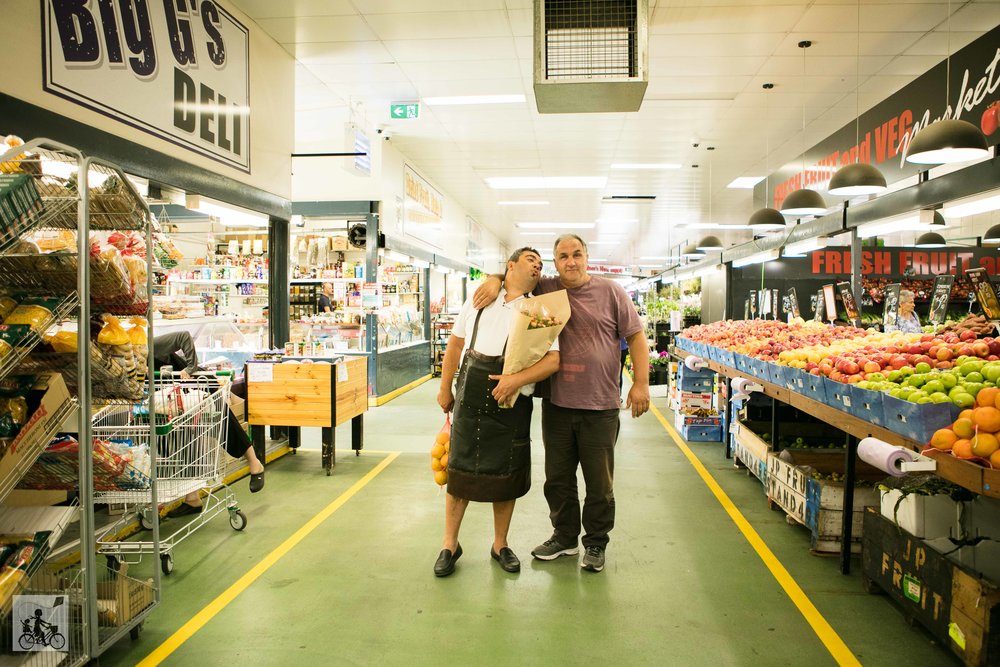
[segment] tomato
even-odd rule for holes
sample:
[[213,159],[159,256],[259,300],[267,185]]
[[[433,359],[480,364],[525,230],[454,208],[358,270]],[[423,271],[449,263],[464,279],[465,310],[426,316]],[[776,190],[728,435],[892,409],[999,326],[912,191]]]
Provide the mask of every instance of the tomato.
[[984,112],[981,119],[981,128],[984,134],[988,136],[994,133],[998,127],[998,106],[1000,106],[1000,102],[993,102]]

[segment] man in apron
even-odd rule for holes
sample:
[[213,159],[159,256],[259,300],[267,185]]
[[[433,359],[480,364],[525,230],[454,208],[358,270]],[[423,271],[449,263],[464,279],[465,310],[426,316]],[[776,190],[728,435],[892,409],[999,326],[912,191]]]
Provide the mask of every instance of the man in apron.
[[[507,544],[507,535],[516,499],[526,494],[530,487],[530,426],[532,411],[531,395],[534,383],[554,373],[559,367],[558,340],[542,359],[532,366],[514,374],[502,375],[507,338],[515,312],[507,305],[529,296],[541,276],[542,263],[539,253],[532,248],[521,248],[510,256],[499,297],[489,306],[478,311],[473,308],[471,298],[465,303],[455,323],[445,352],[438,403],[446,413],[454,411],[448,463],[448,480],[443,548],[434,566],[434,575],[441,577],[451,575],[462,552],[457,539],[468,501],[493,503],[494,535],[491,556],[506,572],[519,572],[521,563]],[[452,392],[452,381],[461,361],[456,390]],[[512,403],[511,409],[498,406]]]

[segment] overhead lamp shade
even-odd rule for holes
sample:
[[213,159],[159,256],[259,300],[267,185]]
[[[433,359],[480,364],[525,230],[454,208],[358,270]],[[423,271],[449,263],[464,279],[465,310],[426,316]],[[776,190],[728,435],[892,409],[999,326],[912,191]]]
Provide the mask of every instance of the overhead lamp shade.
[[823,215],[827,210],[827,206],[821,194],[815,190],[807,189],[798,189],[789,194],[784,200],[780,212],[785,215]]
[[715,236],[710,235],[701,239],[696,246],[698,250],[709,252],[721,251],[723,249],[723,245],[720,239]]
[[785,221],[781,213],[775,209],[768,207],[764,207],[754,212],[748,220],[748,224],[753,232],[769,230],[785,228]]
[[932,123],[918,133],[908,146],[906,157],[907,162],[919,164],[941,164],[962,162],[984,157],[989,154],[989,148],[985,137],[980,129],[967,121],[952,119],[945,119]]
[[884,175],[875,167],[866,163],[858,162],[846,165],[835,172],[829,183],[828,192],[833,195],[844,196],[851,196],[880,193],[888,188]]
[[705,252],[696,247],[693,243],[684,248],[682,256],[690,258],[699,258],[704,256]]
[[987,244],[1000,244],[1000,225],[994,225],[982,236],[982,243]]
[[947,222],[943,216],[939,211],[935,210],[933,213],[933,220],[931,225],[936,227],[938,226],[943,227],[947,227]]
[[941,235],[935,232],[926,232],[918,237],[915,244],[915,247],[922,248],[938,248],[946,246],[946,241]]

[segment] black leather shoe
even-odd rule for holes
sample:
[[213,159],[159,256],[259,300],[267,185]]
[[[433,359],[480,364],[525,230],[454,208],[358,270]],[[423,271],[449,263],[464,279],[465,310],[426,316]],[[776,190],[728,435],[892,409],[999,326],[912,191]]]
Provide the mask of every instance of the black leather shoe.
[[438,577],[443,577],[451,575],[454,571],[456,562],[461,556],[463,552],[460,544],[458,544],[455,553],[445,548],[441,551],[434,565],[434,574]]
[[194,506],[183,501],[179,506],[167,513],[167,517],[172,518],[177,518],[194,514],[200,514],[203,510],[203,505]]
[[264,472],[257,474],[250,474],[249,489],[251,493],[256,493],[263,489],[265,481]]
[[491,556],[493,560],[497,561],[503,570],[510,573],[516,573],[520,571],[521,565],[519,559],[509,547],[502,547],[499,553],[495,552],[491,546]]

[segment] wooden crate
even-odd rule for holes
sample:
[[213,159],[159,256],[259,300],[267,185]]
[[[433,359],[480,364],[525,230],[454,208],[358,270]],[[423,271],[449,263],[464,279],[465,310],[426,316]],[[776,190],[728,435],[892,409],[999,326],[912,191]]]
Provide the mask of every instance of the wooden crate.
[[862,562],[862,578],[869,592],[883,590],[899,605],[904,615],[926,627],[937,639],[946,644],[968,667],[977,667],[1000,664],[1000,588],[971,569],[954,562],[921,540],[904,531],[876,511],[865,511]]
[[734,448],[734,457],[764,484],[767,485],[767,459],[770,452],[770,446],[755,433],[743,423],[737,422],[733,424]]
[[367,357],[353,357],[335,365],[321,364],[270,364],[270,373],[248,373],[248,421],[250,425],[327,427],[339,425],[367,410]]
[[[839,553],[842,539],[844,500],[844,483],[813,479],[806,470],[807,465],[822,474],[843,473],[845,455],[843,451],[833,450],[812,451],[804,450],[786,450],[792,461],[784,460],[774,453],[769,453],[767,459],[767,491],[769,503],[778,506],[796,521],[810,530],[812,535],[811,550],[817,553]],[[861,512],[869,505],[879,505],[879,497],[874,487],[854,487],[852,534],[852,551],[859,554],[862,525]],[[874,482],[885,478],[885,473],[857,459],[856,464],[857,479]]]

